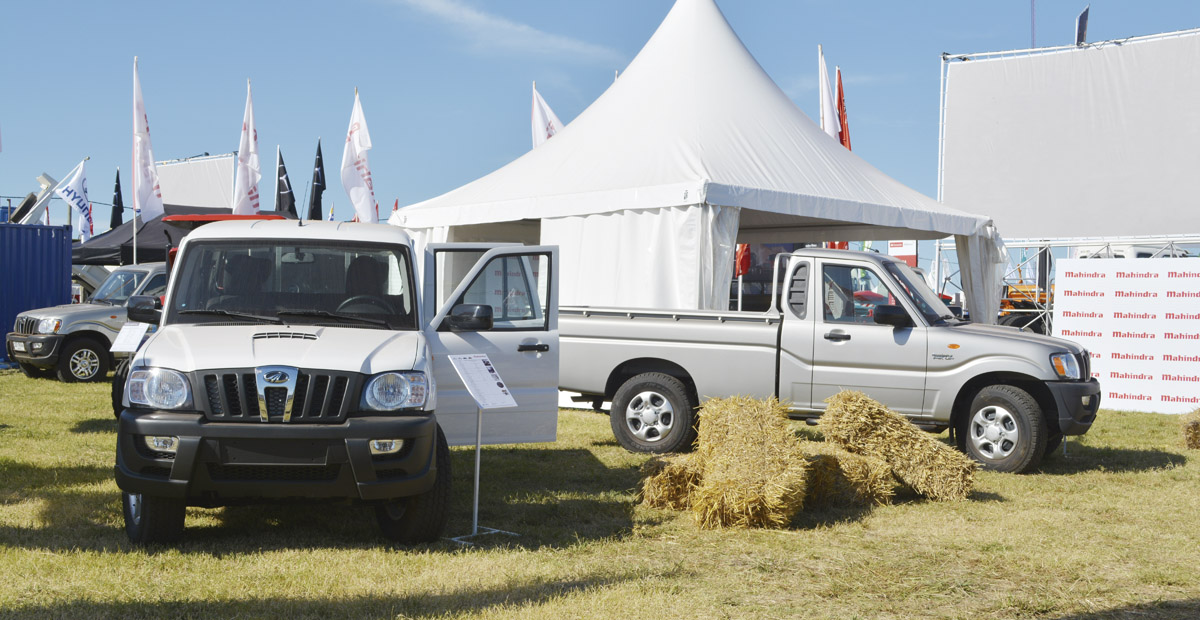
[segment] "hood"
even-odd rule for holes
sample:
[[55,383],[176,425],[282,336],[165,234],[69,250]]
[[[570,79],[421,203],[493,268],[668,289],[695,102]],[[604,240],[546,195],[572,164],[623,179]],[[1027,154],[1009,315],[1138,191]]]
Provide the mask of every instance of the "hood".
[[959,334],[966,333],[991,338],[1000,338],[1012,341],[1038,345],[1057,351],[1068,351],[1075,354],[1082,353],[1085,349],[1080,345],[1071,341],[1021,330],[1015,327],[969,323],[949,326],[953,334]]
[[281,365],[307,369],[321,369],[372,374],[389,370],[424,369],[425,337],[419,332],[336,327],[264,325],[200,325],[173,325],[160,329],[139,351],[135,365],[166,367],[184,372],[203,370]]
[[49,318],[56,318],[63,319],[67,323],[93,317],[116,315],[124,316],[126,312],[126,307],[122,305],[117,306],[105,304],[88,302],[77,304],[66,304],[26,311],[19,315],[38,319]]

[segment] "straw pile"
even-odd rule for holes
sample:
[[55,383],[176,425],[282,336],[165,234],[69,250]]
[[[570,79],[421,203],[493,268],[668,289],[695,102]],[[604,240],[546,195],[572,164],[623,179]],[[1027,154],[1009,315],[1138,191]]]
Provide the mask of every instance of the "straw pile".
[[897,414],[860,392],[843,391],[827,399],[829,406],[820,419],[820,427],[827,440],[835,443],[851,452],[878,458],[888,463],[897,479],[921,495],[934,500],[952,500],[966,498],[973,484],[977,464],[961,453],[941,443]]
[[643,482],[640,497],[641,501],[648,506],[661,509],[686,510],[691,507],[691,494],[700,482],[702,471],[701,464],[694,454],[683,454],[664,457],[655,457],[646,462],[642,467]]
[[776,399],[758,400],[744,397],[708,400],[700,412],[699,438],[695,457],[702,466],[702,477],[691,494],[691,508],[698,524],[705,528],[728,527],[786,527],[803,507],[807,464],[800,449],[798,439],[789,427],[785,409]]
[[1190,413],[1183,416],[1181,420],[1186,448],[1191,449],[1200,449],[1200,409],[1196,409]]
[[801,448],[808,461],[807,491],[804,503],[805,509],[839,506],[866,506],[890,504],[895,492],[895,481],[890,466],[880,459],[852,453],[826,442],[801,442]]

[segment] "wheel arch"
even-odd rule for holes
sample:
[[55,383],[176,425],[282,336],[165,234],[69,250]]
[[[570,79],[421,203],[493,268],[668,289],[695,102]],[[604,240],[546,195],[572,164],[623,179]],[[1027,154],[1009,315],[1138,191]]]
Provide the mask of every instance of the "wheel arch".
[[107,356],[110,368],[115,366],[116,359],[110,350],[111,346],[111,342],[107,336],[101,332],[89,329],[82,329],[84,330],[70,332],[63,335],[63,340],[60,346],[60,352],[74,342],[81,339],[87,339],[94,340],[102,345],[102,351]]
[[699,405],[697,390],[693,378],[681,365],[668,360],[657,358],[635,358],[624,362],[613,369],[606,382],[604,395],[606,400],[611,400],[622,385],[634,376],[645,373],[662,373],[678,379],[688,391],[688,396],[694,404]]
[[1036,400],[1049,427],[1057,429],[1058,419],[1057,405],[1053,395],[1043,381],[1026,374],[1010,372],[990,372],[973,377],[962,386],[957,394],[952,408],[951,427],[957,429],[960,423],[970,414],[969,409],[974,397],[984,388],[990,385],[1008,385],[1022,389]]

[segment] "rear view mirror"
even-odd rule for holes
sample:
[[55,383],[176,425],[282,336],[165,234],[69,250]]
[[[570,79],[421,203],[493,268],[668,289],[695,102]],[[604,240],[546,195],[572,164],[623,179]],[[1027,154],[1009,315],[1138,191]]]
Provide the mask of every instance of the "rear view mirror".
[[889,325],[898,328],[912,327],[913,323],[906,311],[901,306],[895,305],[877,305],[873,310],[874,323]]
[[314,256],[311,252],[305,253],[298,248],[293,252],[287,252],[282,255],[280,261],[285,264],[304,264],[313,263],[315,260]]
[[487,331],[493,328],[493,309],[491,305],[468,304],[458,304],[452,308],[450,313],[446,318],[445,323],[452,332],[480,331]]
[[152,296],[139,295],[130,297],[126,305],[128,319],[132,321],[154,324],[155,325],[159,324],[161,320],[161,311],[158,306],[158,299]]

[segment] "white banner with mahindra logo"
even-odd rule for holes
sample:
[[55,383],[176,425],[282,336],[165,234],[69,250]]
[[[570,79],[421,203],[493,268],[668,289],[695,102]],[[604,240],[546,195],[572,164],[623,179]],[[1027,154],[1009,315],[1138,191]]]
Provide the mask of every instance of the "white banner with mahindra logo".
[[1102,407],[1108,409],[1166,413],[1184,413],[1200,408],[1200,260],[1193,258],[1163,258],[1159,259],[1063,259],[1056,262],[1056,279],[1054,297],[1054,335],[1084,345],[1091,354],[1092,373],[1102,384]]

